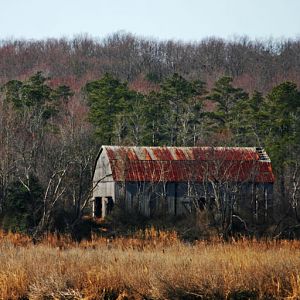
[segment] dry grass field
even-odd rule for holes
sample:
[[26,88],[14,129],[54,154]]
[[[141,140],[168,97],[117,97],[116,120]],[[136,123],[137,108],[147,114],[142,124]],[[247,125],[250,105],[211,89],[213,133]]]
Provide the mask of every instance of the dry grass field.
[[0,233],[0,299],[199,299],[300,299],[300,241],[272,241],[238,240],[225,243],[221,241],[199,242],[192,245],[181,242],[175,232],[161,232],[151,229],[144,232],[138,232],[135,236],[110,240],[103,238],[94,238],[90,241],[76,243],[66,237],[60,238],[54,235],[48,235],[39,243],[34,245],[27,236]]

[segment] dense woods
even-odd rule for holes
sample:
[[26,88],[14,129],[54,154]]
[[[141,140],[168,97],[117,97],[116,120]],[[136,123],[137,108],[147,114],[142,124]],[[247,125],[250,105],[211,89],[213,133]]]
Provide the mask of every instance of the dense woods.
[[158,41],[135,37],[129,34],[115,34],[101,40],[94,40],[86,36],[80,36],[71,40],[18,41],[10,40],[2,41],[0,47],[0,83],[1,87],[0,104],[0,206],[2,228],[28,232],[35,235],[48,230],[73,230],[80,220],[88,203],[91,188],[91,179],[96,154],[101,144],[133,145],[186,146],[200,145],[219,146],[254,146],[265,147],[272,160],[276,175],[276,184],[274,196],[274,219],[271,225],[273,235],[295,235],[299,226],[300,182],[300,94],[297,86],[300,82],[300,41],[252,41],[244,37],[229,41],[213,38],[193,43],[185,43],[173,41]]
[[176,73],[183,75],[189,80],[201,80],[206,82],[210,88],[216,79],[223,75],[233,77],[236,84],[249,92],[255,89],[264,93],[283,81],[289,80],[298,84],[300,80],[300,59],[299,55],[300,44],[299,40],[251,40],[246,37],[238,37],[230,41],[212,37],[198,42],[185,43],[178,41],[159,41],[138,37],[128,34],[117,33],[104,38],[97,40],[84,36],[78,36],[72,39],[26,40],[3,40],[0,44],[0,83],[19,78],[23,79],[37,71],[42,70],[56,82],[64,83],[75,89],[79,89],[89,80],[99,78],[108,72],[121,80],[126,80],[136,89],[147,90],[151,85],[145,78],[154,83],[161,82],[164,78]]

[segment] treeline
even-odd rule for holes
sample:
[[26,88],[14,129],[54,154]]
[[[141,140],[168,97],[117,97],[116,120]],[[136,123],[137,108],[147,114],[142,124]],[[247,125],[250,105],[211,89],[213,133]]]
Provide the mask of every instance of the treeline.
[[79,36],[72,39],[24,40],[4,40],[0,42],[0,85],[12,79],[24,79],[37,71],[42,70],[57,83],[70,85],[74,89],[82,88],[87,80],[98,79],[107,72],[120,79],[128,81],[136,89],[145,90],[149,89],[149,81],[153,84],[161,83],[163,79],[175,73],[179,73],[190,80],[202,79],[211,88],[216,79],[224,75],[232,77],[237,85],[250,92],[256,89],[264,93],[281,82],[288,80],[300,84],[300,40],[251,40],[246,37],[238,37],[230,41],[217,38],[208,38],[198,42],[160,41],[137,37],[130,34],[117,33],[99,40],[85,36]]

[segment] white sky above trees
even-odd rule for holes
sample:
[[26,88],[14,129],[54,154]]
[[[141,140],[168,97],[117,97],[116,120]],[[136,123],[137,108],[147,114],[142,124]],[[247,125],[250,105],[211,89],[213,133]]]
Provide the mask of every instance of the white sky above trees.
[[118,31],[129,32],[138,36],[161,39],[171,39],[189,41],[194,41],[213,36],[231,39],[237,36],[248,35],[251,39],[260,38],[264,39],[273,38],[300,38],[300,0],[0,0],[0,39],[13,38],[36,39],[56,37],[64,37],[71,38],[79,34],[86,34],[96,38],[101,38]]

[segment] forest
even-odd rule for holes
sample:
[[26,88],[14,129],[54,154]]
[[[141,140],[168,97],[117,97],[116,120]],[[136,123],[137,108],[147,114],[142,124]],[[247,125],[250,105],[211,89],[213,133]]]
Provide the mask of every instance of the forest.
[[47,231],[58,230],[72,232],[81,220],[88,205],[91,191],[91,181],[96,155],[101,145],[109,144],[124,145],[173,146],[253,146],[264,147],[270,156],[276,176],[274,195],[274,218],[271,225],[272,234],[293,237],[299,235],[300,215],[300,102],[300,40],[250,40],[246,37],[239,37],[229,41],[212,37],[199,42],[159,41],[134,36],[130,34],[117,33],[102,39],[96,40],[84,35],[69,39],[27,40],[5,40],[0,42],[0,219],[2,229],[37,235]]

